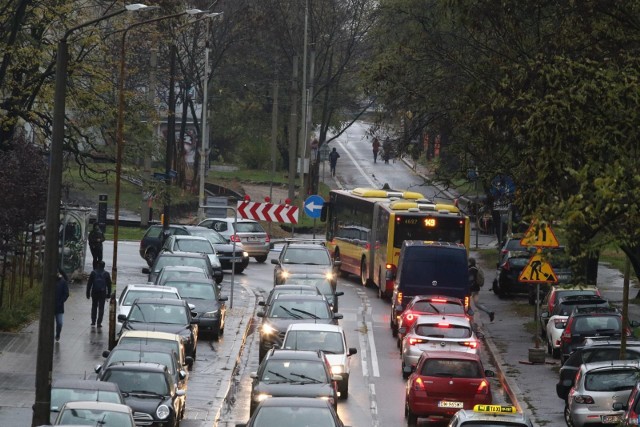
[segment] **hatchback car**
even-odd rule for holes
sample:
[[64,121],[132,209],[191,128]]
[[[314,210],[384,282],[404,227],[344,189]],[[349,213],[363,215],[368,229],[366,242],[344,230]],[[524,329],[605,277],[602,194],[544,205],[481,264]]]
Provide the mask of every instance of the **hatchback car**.
[[[177,290],[177,289],[169,287],[160,287],[148,284],[129,284],[124,288],[116,302],[116,317],[121,314],[127,316],[134,301],[139,298],[158,298],[179,299],[181,298]],[[116,327],[116,335],[120,333],[122,325],[121,321],[117,320]]]
[[571,389],[567,398],[564,412],[565,420],[568,426],[574,427],[581,427],[589,425],[616,424],[622,421],[623,413],[621,409],[616,410],[612,408],[614,404],[626,404],[631,393],[637,382],[640,375],[640,361],[622,361],[618,360],[583,364],[576,375],[575,384]]
[[[594,295],[601,296],[600,292],[597,287],[589,286],[565,285],[556,285],[551,287],[543,299],[541,313],[545,311],[552,313],[557,302],[565,297],[575,295]],[[541,332],[543,332],[546,328],[546,320],[541,320]]]
[[495,372],[484,369],[479,355],[453,351],[442,351],[430,352],[422,352],[415,371],[411,374],[406,384],[405,403],[405,414],[409,425],[416,425],[418,417],[435,418],[441,421],[450,418],[460,409],[471,409],[477,404],[491,404],[493,400],[489,378],[495,376]]
[[[148,274],[148,282],[155,283],[157,277],[161,270],[168,266],[175,266],[198,267],[203,269],[209,278],[216,278],[216,273],[214,268],[206,254],[183,252],[163,252],[157,256],[153,264],[150,268],[145,267],[141,269],[143,274]],[[217,276],[221,277],[219,272]]]
[[203,253],[208,256],[214,271],[214,276],[218,284],[223,280],[223,272],[221,264],[214,247],[209,240],[204,237],[198,236],[179,236],[175,235],[167,237],[162,248],[163,251],[172,252],[186,252]]
[[333,407],[327,400],[313,398],[297,397],[272,397],[261,402],[255,410],[253,415],[247,423],[236,424],[236,427],[298,427],[302,426],[319,427],[344,427],[344,426]]
[[350,356],[357,354],[357,348],[347,348],[345,333],[341,326],[325,324],[294,323],[288,327],[283,341],[282,348],[289,350],[301,350],[322,351],[325,355],[331,366],[331,372],[342,377],[338,384],[339,397],[342,399],[347,399],[349,390],[350,364]]
[[[336,291],[336,288],[330,279],[328,279],[325,275],[315,274],[296,273],[294,274],[289,274],[284,283],[288,285],[297,284],[313,286],[317,288],[320,293],[325,297],[331,306],[334,312],[338,312],[339,306],[339,297],[345,294],[341,291]],[[281,287],[282,285],[277,286]]]
[[96,401],[71,401],[63,405],[57,418],[54,425],[98,425],[102,427],[135,427],[135,423],[132,410],[129,406],[124,404]]
[[278,285],[285,282],[290,274],[302,273],[307,274],[317,274],[325,276],[331,283],[335,289],[337,280],[336,268],[340,266],[340,261],[334,262],[328,249],[324,244],[291,242],[286,242],[283,247],[278,258],[271,259],[271,263],[275,265],[274,270],[274,285]]
[[261,224],[256,221],[248,219],[222,218],[207,218],[199,223],[198,226],[210,228],[219,233],[229,242],[241,243],[245,251],[259,263],[264,263],[268,256],[271,244],[269,236],[264,229]]
[[124,400],[117,385],[110,383],[103,383],[92,380],[68,379],[60,379],[53,382],[51,389],[50,416],[51,421],[55,421],[63,405],[72,401],[89,401],[106,402],[124,404]]
[[183,300],[173,300],[153,298],[136,299],[127,317],[119,314],[118,319],[123,322],[122,331],[136,330],[139,331],[160,331],[179,335],[183,341],[186,355],[191,357],[196,361],[196,357],[198,334],[198,326],[199,320],[193,317],[187,302]]
[[184,403],[185,391],[180,389],[175,385],[167,367],[158,363],[140,362],[118,362],[107,367],[99,380],[116,383],[122,392],[126,403],[133,411],[135,421],[137,425],[161,425],[176,426],[183,417],[185,408]]
[[477,354],[479,343],[468,318],[460,316],[423,315],[418,317],[412,328],[408,331],[402,331],[405,335],[402,344],[402,372],[403,378],[408,378],[415,368],[420,357],[424,351],[456,351]]
[[320,295],[282,295],[273,301],[267,308],[266,312],[262,310],[257,312],[257,316],[262,318],[260,329],[259,360],[262,360],[268,351],[275,346],[280,346],[289,325],[295,323],[312,323],[335,324],[343,317],[341,314],[332,312],[331,308],[325,298]]
[[447,427],[471,427],[475,426],[508,427],[534,427],[531,421],[525,414],[518,412],[516,407],[503,405],[477,405],[471,410],[461,409],[453,416]]
[[182,299],[186,300],[190,305],[191,311],[199,322],[198,329],[200,334],[205,333],[210,334],[215,341],[223,334],[226,320],[226,306],[227,296],[222,296],[218,287],[212,281],[204,279],[181,279],[167,281],[164,285],[176,288],[180,294]]
[[336,409],[338,399],[336,381],[342,380],[340,376],[332,374],[330,365],[323,352],[319,351],[297,351],[272,349],[259,367],[257,372],[250,374],[253,380],[252,384],[250,404],[250,414],[252,415],[259,403],[264,400],[273,397],[312,397],[327,400]]
[[[180,335],[170,333],[155,331],[130,331],[121,332],[117,345],[123,345],[132,344],[140,346],[151,345],[156,346],[160,346],[169,350],[177,353],[179,362],[179,366],[186,367],[192,367],[194,361],[192,357],[186,355],[184,342]],[[103,351],[103,357],[107,357]]]

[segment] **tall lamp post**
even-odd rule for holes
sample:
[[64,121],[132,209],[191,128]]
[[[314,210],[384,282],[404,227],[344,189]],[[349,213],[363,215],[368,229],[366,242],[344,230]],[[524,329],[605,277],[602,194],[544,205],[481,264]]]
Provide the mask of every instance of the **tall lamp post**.
[[118,100],[116,142],[117,149],[116,154],[115,204],[114,211],[114,234],[112,266],[112,275],[113,286],[109,304],[109,349],[115,347],[116,305],[117,273],[119,230],[120,196],[122,159],[124,147],[124,107],[125,109],[124,89],[126,62],[125,58],[126,44],[126,39],[129,31],[140,26],[160,21],[187,15],[194,15],[204,12],[198,9],[190,9],[182,12],[164,16],[135,23],[123,30],[120,45],[120,56],[118,86]]
[[55,286],[57,279],[58,258],[59,254],[58,239],[60,223],[60,209],[65,117],[66,84],[68,60],[68,38],[73,32],[111,18],[128,11],[135,11],[147,8],[144,4],[137,3],[128,5],[124,8],[83,23],[67,30],[57,44],[52,140],[50,150],[50,163],[46,220],[44,259],[37,359],[35,389],[35,401],[33,407],[32,427],[49,424],[50,420],[51,383],[53,359],[53,343]]

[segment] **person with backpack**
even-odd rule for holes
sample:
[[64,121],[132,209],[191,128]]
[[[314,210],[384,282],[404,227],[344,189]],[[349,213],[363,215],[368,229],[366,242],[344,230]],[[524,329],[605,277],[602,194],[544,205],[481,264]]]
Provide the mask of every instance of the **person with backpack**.
[[337,161],[340,157],[340,155],[337,151],[335,147],[333,147],[333,148],[329,155],[330,168],[330,172],[332,176],[335,176]]
[[484,274],[482,270],[477,267],[475,258],[471,257],[468,260],[468,269],[470,288],[471,295],[471,299],[475,307],[480,310],[488,314],[491,322],[494,322],[495,313],[487,309],[483,305],[479,303],[479,296],[480,288],[484,286]]
[[91,318],[91,326],[96,326],[96,320],[97,322],[97,327],[101,329],[104,312],[104,307],[106,299],[111,295],[111,279],[109,273],[104,270],[105,265],[104,261],[99,261],[96,269],[93,270],[90,275],[87,284],[86,295],[87,299],[92,299]]
[[103,242],[105,241],[105,237],[98,223],[93,223],[93,230],[89,234],[88,238],[90,251],[92,255],[93,259],[93,269],[95,270],[97,267],[99,262],[101,262],[103,258]]

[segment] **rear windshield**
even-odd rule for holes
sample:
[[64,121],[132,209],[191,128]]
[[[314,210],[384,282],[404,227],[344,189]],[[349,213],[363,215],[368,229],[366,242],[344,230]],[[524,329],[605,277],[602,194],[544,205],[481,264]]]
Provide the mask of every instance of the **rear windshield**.
[[430,359],[425,362],[422,368],[421,375],[428,376],[437,376],[459,378],[482,378],[482,372],[477,361],[469,360]]
[[59,411],[65,403],[72,401],[97,401],[124,404],[120,393],[113,391],[99,390],[71,389],[55,387],[51,389],[51,409],[55,411]]
[[204,258],[189,257],[169,256],[159,256],[157,260],[156,264],[154,268],[155,272],[159,272],[163,268],[167,266],[184,266],[197,267],[201,268],[205,271],[207,271],[207,264]]
[[142,304],[138,303],[133,305],[128,317],[128,322],[156,323],[180,325],[188,325],[189,321],[185,306],[166,305],[147,303]]
[[123,337],[117,342],[120,344],[133,344],[142,346],[146,344],[152,344],[161,348],[166,348],[173,351],[179,352],[180,346],[179,342],[174,340],[156,339],[151,338],[129,337]]
[[227,243],[226,239],[220,234],[216,231],[211,229],[190,229],[190,235],[204,237],[208,239],[212,244],[222,244]]
[[526,266],[530,259],[531,258],[523,257],[513,257],[508,259],[508,261],[511,266],[518,267],[522,267]]
[[147,290],[130,290],[126,295],[124,300],[121,305],[126,306],[132,305],[135,299],[142,298],[158,298],[177,299],[181,299],[178,295],[172,292],[162,292]]
[[411,288],[423,288],[427,287],[431,288],[432,282],[436,281],[438,286],[460,288],[468,288],[469,284],[468,279],[468,271],[466,251],[450,250],[437,250],[427,247],[413,247],[404,251],[400,275],[399,279],[402,287]]
[[520,240],[514,239],[509,239],[505,245],[503,249],[509,251],[522,251],[526,250],[526,247],[524,247],[520,244]]
[[174,246],[174,250],[179,251],[189,252],[208,253],[206,254],[214,253],[214,250],[211,244],[208,240],[177,240]]
[[621,331],[621,327],[620,318],[617,316],[604,316],[584,316],[576,317],[572,330],[572,332],[578,334],[601,333],[613,333]]
[[415,303],[410,310],[422,313],[445,314],[465,314],[464,307],[459,303],[448,301],[445,302],[433,300],[423,300]]
[[263,228],[259,223],[247,222],[238,222],[236,225],[236,232],[257,233],[263,233],[265,232]]
[[116,347],[109,355],[109,366],[118,362],[144,362],[157,363],[166,366],[171,374],[173,373],[173,357],[171,353],[159,352],[153,352],[145,351],[143,346],[140,350],[120,349]]
[[420,324],[415,326],[414,331],[417,335],[428,337],[441,338],[469,338],[472,336],[472,332],[470,328],[464,326],[452,325],[443,323],[441,324]]
[[255,425],[287,427],[297,427],[306,425],[308,420],[314,420],[315,425],[322,427],[332,427],[336,425],[332,415],[328,408],[313,407],[285,406],[266,406],[259,409],[256,415]]
[[585,379],[585,389],[588,391],[597,391],[604,392],[625,390],[629,390],[633,388],[639,379],[639,371],[635,369],[615,369],[613,370],[600,370],[593,372],[587,372]]

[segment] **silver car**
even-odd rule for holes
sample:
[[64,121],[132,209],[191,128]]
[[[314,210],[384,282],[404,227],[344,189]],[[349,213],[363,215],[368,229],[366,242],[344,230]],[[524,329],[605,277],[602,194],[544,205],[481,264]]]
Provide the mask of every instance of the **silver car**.
[[406,334],[402,342],[402,373],[405,380],[413,372],[421,355],[425,351],[460,351],[474,354],[478,352],[479,341],[472,329],[469,319],[463,316],[433,315],[420,315],[409,331],[399,330],[401,334]]
[[640,376],[640,361],[634,360],[618,360],[589,363],[583,364],[577,374],[574,387],[570,390],[564,412],[565,420],[569,427],[580,427],[590,425],[596,425],[609,424],[616,425],[621,422],[624,412],[623,410],[614,410],[613,405],[617,403],[626,404],[630,394]]
[[264,263],[268,256],[271,244],[269,236],[260,223],[256,221],[248,219],[222,218],[207,218],[197,225],[213,229],[219,233],[230,242],[234,241],[243,245],[245,251],[259,263]]

